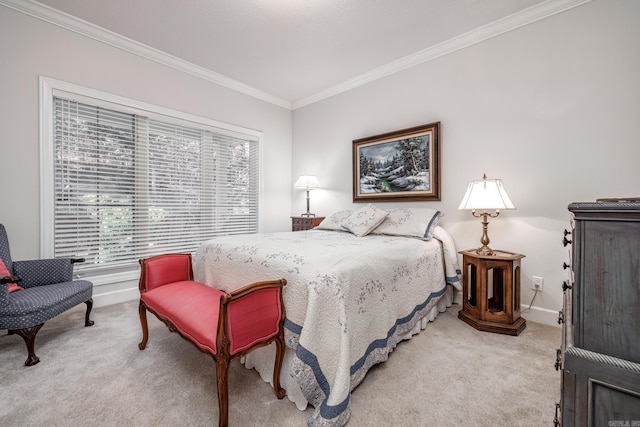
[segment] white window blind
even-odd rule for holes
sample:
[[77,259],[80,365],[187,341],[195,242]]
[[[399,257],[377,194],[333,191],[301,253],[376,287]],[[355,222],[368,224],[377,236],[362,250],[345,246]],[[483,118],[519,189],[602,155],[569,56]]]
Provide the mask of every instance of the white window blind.
[[257,138],[193,123],[185,120],[124,108],[106,108],[105,103],[81,101],[55,95],[53,100],[54,224],[54,257],[84,257],[87,261],[76,266],[77,271],[99,270],[116,271],[136,266],[139,258],[170,252],[193,253],[202,242],[219,235],[258,232],[259,151]]

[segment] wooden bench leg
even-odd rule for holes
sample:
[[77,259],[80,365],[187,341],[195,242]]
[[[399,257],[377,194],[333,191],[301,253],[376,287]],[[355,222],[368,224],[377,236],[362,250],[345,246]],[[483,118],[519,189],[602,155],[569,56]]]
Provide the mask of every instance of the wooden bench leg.
[[229,362],[223,355],[219,355],[216,359],[216,366],[218,395],[219,413],[219,427],[228,427],[228,385],[227,380],[228,374]]
[[141,341],[138,346],[140,350],[145,349],[148,339],[148,328],[146,312],[146,308],[143,302],[141,300],[139,303],[139,315],[143,336]]
[[10,335],[14,333],[22,337],[26,344],[28,352],[28,357],[25,362],[25,366],[32,366],[39,363],[40,359],[35,355],[34,347],[35,349],[35,339],[36,335],[40,329],[45,323],[28,328],[13,330],[9,331]]
[[283,334],[284,336],[282,329],[275,341],[276,345],[276,352],[274,368],[273,381],[274,389],[277,397],[280,399],[284,398],[286,391],[285,389],[281,387],[280,380],[280,374],[284,357],[285,349],[284,339]]

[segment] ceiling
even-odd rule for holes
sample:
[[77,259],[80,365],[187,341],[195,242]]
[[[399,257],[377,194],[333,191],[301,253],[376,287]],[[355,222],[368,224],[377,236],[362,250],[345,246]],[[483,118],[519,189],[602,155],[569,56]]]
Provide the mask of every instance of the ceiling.
[[40,0],[41,4],[58,10],[199,67],[213,72],[294,105],[370,73],[379,70],[469,33],[487,27],[546,4],[580,3],[575,0],[259,0]]

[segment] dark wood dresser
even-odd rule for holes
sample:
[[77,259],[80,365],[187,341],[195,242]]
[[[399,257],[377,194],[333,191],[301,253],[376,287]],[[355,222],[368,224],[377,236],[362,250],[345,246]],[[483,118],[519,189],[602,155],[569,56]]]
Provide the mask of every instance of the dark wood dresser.
[[315,227],[319,225],[325,217],[309,217],[303,216],[305,217],[299,216],[301,217],[291,217],[292,221],[292,231],[299,231],[308,230]]
[[563,324],[562,345],[555,368],[562,368],[561,385],[561,400],[556,412],[556,423],[565,426],[640,426],[640,202],[609,200],[600,202],[570,204],[568,208],[573,218],[572,232],[565,231],[564,245],[572,245],[571,266],[565,265],[570,277],[563,283],[564,295],[564,306],[558,321]]

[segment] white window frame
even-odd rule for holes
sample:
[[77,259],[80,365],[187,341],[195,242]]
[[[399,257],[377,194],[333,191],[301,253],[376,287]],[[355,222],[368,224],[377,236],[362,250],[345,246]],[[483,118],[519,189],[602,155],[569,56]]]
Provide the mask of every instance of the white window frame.
[[[234,134],[250,135],[258,140],[258,174],[259,178],[258,197],[258,230],[263,230],[263,197],[264,193],[263,158],[263,133],[258,131],[163,107],[112,94],[43,76],[39,76],[39,82],[40,170],[40,258],[52,258],[54,254],[54,185],[55,187],[53,122],[54,116],[54,95],[61,93],[73,94],[81,98],[90,98],[95,105],[102,103],[117,105],[120,111],[136,113],[141,111],[148,112],[151,116],[160,115],[165,120],[169,117],[219,129]],[[129,272],[96,274],[88,273],[96,285],[136,279],[139,273],[136,269]]]

